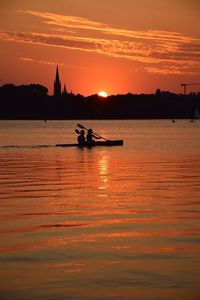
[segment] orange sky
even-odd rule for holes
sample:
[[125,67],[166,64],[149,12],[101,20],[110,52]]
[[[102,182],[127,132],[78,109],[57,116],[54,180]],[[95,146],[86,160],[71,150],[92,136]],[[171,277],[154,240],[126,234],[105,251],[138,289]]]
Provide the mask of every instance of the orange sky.
[[[108,94],[127,93],[152,93],[158,88],[178,93],[182,92],[181,83],[187,83],[200,82],[200,23],[199,18],[200,0],[64,0],[4,0],[0,1],[0,53],[1,65],[0,84],[9,83],[19,84],[40,83],[48,87],[50,95],[52,92],[56,66],[59,65],[60,74],[62,85],[66,83],[68,91],[88,95],[96,93],[100,90],[105,90]],[[200,85],[188,87],[188,91],[200,91]]]

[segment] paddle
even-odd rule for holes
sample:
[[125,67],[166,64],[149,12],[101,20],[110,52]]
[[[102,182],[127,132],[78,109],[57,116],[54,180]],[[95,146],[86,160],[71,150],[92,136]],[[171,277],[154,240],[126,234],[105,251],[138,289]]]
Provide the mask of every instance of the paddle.
[[[88,130],[86,127],[79,123],[78,122],[77,126],[82,129]],[[106,139],[98,134],[94,132],[93,134],[102,139],[106,141],[108,141],[108,139]]]
[[78,134],[80,134],[80,131],[77,129],[75,129],[75,132]]

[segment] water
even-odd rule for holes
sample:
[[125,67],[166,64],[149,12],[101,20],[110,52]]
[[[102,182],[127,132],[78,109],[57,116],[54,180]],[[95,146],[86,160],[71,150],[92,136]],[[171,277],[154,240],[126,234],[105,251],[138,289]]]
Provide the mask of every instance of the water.
[[[83,121],[84,124],[95,129],[99,134],[111,139],[124,139],[124,147],[97,147],[92,149],[56,148],[55,143],[74,142],[76,137],[74,131],[77,121],[0,121],[0,217],[1,221],[0,234],[0,300],[63,300],[68,299],[105,300],[109,299],[160,300],[200,300],[200,294],[200,225],[200,122],[191,123],[187,120],[180,120],[173,124],[170,120],[138,121]],[[47,148],[40,145],[52,145]]]

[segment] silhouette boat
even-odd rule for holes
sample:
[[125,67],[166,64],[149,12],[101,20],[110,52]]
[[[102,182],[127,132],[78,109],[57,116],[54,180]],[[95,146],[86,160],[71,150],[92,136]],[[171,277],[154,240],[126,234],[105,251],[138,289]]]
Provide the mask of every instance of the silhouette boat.
[[81,146],[77,143],[67,144],[56,144],[56,147],[81,147],[81,148],[84,147],[88,147],[105,146],[122,146],[123,144],[123,140],[108,140],[104,141],[95,141],[92,145],[88,145],[87,142],[85,145],[81,145]]

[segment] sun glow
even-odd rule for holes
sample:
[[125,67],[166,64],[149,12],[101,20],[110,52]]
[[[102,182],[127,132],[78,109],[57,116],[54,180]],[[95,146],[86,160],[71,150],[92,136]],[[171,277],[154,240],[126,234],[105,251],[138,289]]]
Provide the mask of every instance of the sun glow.
[[98,94],[98,96],[105,98],[109,96],[108,95],[105,91],[99,91]]

